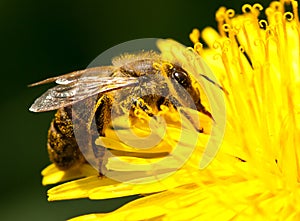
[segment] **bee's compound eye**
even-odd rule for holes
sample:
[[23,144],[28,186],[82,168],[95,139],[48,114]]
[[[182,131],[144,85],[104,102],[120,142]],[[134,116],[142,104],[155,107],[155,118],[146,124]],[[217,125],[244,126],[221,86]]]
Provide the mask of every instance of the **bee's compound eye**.
[[186,88],[187,86],[188,88],[189,82],[189,78],[186,72],[178,70],[175,70],[172,74],[172,78],[173,78],[181,85]]

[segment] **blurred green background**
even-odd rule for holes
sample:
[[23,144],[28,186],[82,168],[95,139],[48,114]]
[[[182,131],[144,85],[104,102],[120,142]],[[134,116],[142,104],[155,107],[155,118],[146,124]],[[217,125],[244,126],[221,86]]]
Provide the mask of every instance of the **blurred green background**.
[[[130,40],[149,37],[162,38],[172,38],[182,43],[191,46],[188,35],[194,27],[203,28],[208,25],[215,26],[214,12],[222,5],[235,9],[240,12],[241,5],[248,2],[253,4],[258,1],[223,1],[219,0],[202,2],[198,0],[173,1],[169,0],[161,1],[99,1],[93,0],[84,2],[80,1],[32,1],[1,0],[0,4],[1,54],[1,106],[0,110],[1,124],[1,158],[0,163],[1,173],[0,192],[1,190],[0,220],[63,220],[77,215],[95,212],[107,212],[118,207],[133,198],[101,201],[79,200],[47,203],[46,192],[49,187],[42,187],[40,172],[49,162],[46,150],[46,136],[49,124],[54,113],[31,113],[27,110],[31,104],[48,86],[27,88],[27,84],[52,76],[84,68],[98,55],[105,50],[117,44]],[[263,6],[269,5],[264,1]]]

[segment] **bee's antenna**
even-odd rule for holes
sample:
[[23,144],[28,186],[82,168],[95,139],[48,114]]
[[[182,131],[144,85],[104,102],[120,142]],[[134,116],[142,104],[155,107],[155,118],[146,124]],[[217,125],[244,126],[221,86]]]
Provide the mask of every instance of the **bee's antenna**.
[[219,84],[214,81],[207,76],[203,74],[200,74],[201,76],[213,84],[219,88],[223,91],[224,91],[225,94],[229,95],[228,91],[223,87]]

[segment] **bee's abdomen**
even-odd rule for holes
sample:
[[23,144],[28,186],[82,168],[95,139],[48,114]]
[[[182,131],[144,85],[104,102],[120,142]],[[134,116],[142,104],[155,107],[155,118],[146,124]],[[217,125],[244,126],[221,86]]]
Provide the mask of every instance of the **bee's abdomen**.
[[85,162],[85,160],[82,154],[79,149],[78,145],[74,136],[73,126],[71,118],[70,108],[63,108],[59,109],[55,115],[55,117],[51,123],[48,133],[48,142],[47,147],[49,155],[50,160],[60,169],[65,170]]

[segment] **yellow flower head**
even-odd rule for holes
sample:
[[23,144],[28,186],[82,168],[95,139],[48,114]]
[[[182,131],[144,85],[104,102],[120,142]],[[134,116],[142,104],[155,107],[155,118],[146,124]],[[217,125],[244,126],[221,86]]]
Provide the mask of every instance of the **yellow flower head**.
[[[78,198],[105,199],[140,194],[145,196],[131,202],[117,210],[106,214],[94,214],[78,217],[71,220],[223,220],[300,220],[300,148],[299,95],[298,91],[300,78],[299,70],[300,58],[300,30],[297,1],[292,0],[273,1],[265,11],[266,20],[258,20],[263,7],[258,4],[242,6],[243,14],[237,16],[233,10],[222,7],[217,11],[218,31],[208,27],[201,32],[194,28],[190,36],[196,52],[204,59],[218,79],[224,91],[226,106],[226,129],[220,152],[207,168],[199,170],[199,161],[209,137],[206,133],[201,133],[181,145],[188,148],[190,140],[196,140],[197,146],[189,161],[173,174],[162,179],[157,177],[158,182],[148,182],[147,177],[139,178],[138,183],[123,182],[107,178],[99,179],[97,172],[87,164],[77,170],[60,171],[51,165],[43,171],[44,185],[82,177],[87,177],[59,185],[49,190],[49,200],[57,200]],[[170,122],[165,135],[170,137],[153,149],[137,151],[119,141],[112,130],[106,138],[100,138],[95,142],[106,142],[116,155],[107,161],[109,169],[121,171],[124,166],[122,162],[134,162],[141,165],[138,169],[126,167],[123,172],[150,172],[154,168],[146,166],[155,162],[167,152],[171,152],[177,136],[183,132],[179,130],[178,122]],[[163,107],[161,114],[171,121],[178,112]],[[205,128],[210,128],[211,124],[210,120],[201,115],[200,120],[206,122]],[[134,131],[141,134],[148,130],[141,125]],[[203,49],[200,39],[204,40],[208,47]],[[190,126],[182,129],[186,133],[192,130]],[[285,11],[286,6],[290,6],[291,11]],[[198,112],[191,115],[197,116]]]

